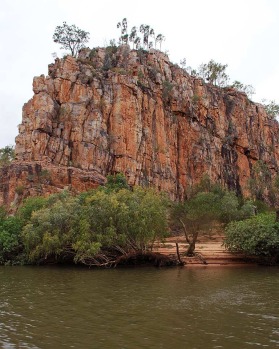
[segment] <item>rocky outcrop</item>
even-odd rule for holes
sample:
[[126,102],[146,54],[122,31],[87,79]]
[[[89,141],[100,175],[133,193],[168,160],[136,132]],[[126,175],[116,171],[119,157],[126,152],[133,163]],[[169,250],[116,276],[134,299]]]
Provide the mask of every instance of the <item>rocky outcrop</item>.
[[[22,122],[19,126],[19,134],[16,139],[16,161],[8,168],[1,170],[0,189],[0,203],[10,203],[15,201],[19,187],[23,187],[22,196],[38,193],[53,192],[66,187],[79,191],[104,183],[107,174],[123,172],[131,185],[153,186],[168,193],[172,199],[184,199],[188,187],[200,181],[205,173],[213,180],[238,192],[247,193],[247,181],[251,176],[253,165],[260,159],[267,165],[272,176],[277,172],[279,159],[278,142],[278,123],[267,116],[263,107],[249,100],[245,94],[231,88],[219,88],[194,77],[170,62],[166,55],[158,51],[131,50],[126,46],[82,50],[78,59],[68,56],[62,59],[56,59],[54,64],[49,65],[49,76],[34,77],[33,86],[34,96],[23,108]],[[49,179],[42,182],[40,172]]]

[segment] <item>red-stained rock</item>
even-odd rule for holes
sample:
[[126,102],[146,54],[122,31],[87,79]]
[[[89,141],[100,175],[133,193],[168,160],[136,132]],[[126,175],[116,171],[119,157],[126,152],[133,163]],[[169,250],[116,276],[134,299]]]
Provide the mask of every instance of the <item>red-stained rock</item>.
[[[131,185],[149,185],[169,193],[171,199],[184,199],[188,187],[200,181],[204,174],[208,174],[212,180],[236,191],[248,194],[247,181],[250,177],[253,164],[259,160],[265,162],[274,176],[277,172],[279,158],[278,143],[279,135],[278,122],[269,119],[262,106],[249,100],[246,95],[231,88],[221,88],[211,85],[191,76],[182,69],[170,62],[164,53],[154,50],[148,52],[131,50],[124,45],[116,50],[112,48],[81,51],[79,59],[70,57],[59,59],[49,66],[49,76],[35,77],[33,83],[34,97],[24,105],[22,122],[19,126],[19,134],[16,139],[16,160],[9,168],[1,170],[0,203],[10,204],[16,200],[16,188],[20,185],[26,188],[23,195],[38,193],[48,194],[69,186],[77,192],[104,183],[106,174],[123,172]],[[31,183],[28,179],[29,173],[35,174],[39,165],[41,173],[48,173],[49,183],[42,183],[35,177]]]

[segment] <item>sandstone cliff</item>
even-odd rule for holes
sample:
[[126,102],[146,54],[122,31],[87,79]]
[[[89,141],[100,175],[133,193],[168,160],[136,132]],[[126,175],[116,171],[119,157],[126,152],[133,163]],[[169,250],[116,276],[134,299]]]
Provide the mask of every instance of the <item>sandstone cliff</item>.
[[190,185],[198,182],[207,173],[212,180],[239,192],[247,193],[247,180],[251,177],[253,164],[260,159],[265,163],[273,175],[277,172],[279,160],[278,140],[279,133],[278,122],[269,119],[262,106],[250,101],[245,94],[230,88],[218,88],[191,76],[178,66],[171,63],[166,55],[154,49],[149,52],[132,50],[125,46],[117,48],[112,47],[82,50],[78,59],[68,56],[49,65],[49,76],[34,77],[33,86],[34,96],[23,108],[22,122],[19,126],[19,134],[16,139],[16,160],[10,167],[0,169],[0,204],[17,203],[23,196],[54,192],[66,187],[79,191],[104,183],[107,174],[123,172],[131,185],[150,185],[167,192],[174,199],[182,199]]

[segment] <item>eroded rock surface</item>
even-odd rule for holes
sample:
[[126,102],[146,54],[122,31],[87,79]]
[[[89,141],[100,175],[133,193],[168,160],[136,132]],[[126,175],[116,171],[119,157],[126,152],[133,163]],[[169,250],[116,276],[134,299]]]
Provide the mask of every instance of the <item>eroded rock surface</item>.
[[56,59],[54,64],[49,65],[49,76],[34,77],[33,86],[34,96],[23,108],[22,122],[19,126],[19,134],[16,139],[16,161],[8,168],[0,170],[0,203],[9,204],[18,200],[18,196],[55,192],[67,186],[78,192],[103,183],[107,174],[123,172],[131,185],[150,185],[168,193],[172,199],[183,199],[189,186],[199,182],[204,174],[208,174],[212,180],[239,192],[247,193],[247,184],[254,163],[260,159],[267,165],[273,175],[277,172],[279,156],[278,147],[278,123],[268,117],[261,105],[251,102],[246,95],[231,88],[220,89],[191,76],[182,69],[171,63],[166,55],[156,50],[148,52],[132,50],[125,46],[118,48],[113,47],[82,50],[78,59],[69,56],[64,59]]

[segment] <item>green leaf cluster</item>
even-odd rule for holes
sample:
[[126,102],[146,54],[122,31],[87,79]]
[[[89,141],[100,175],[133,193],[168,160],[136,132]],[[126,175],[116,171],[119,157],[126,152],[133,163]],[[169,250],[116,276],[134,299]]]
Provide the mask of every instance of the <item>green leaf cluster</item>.
[[228,225],[226,229],[226,247],[233,251],[242,251],[248,254],[264,255],[273,258],[278,256],[278,223],[276,223],[274,214],[266,213],[255,216],[257,209],[253,202],[244,200],[214,184],[206,177],[196,186],[189,191],[189,198],[183,202],[170,204],[166,197],[151,189],[144,189],[140,187],[130,188],[122,174],[109,176],[105,186],[75,196],[68,192],[64,191],[46,198],[40,197],[27,198],[14,216],[8,216],[4,207],[0,207],[0,264],[4,264],[64,262],[103,266],[112,266],[120,258],[134,252],[145,253],[151,249],[155,241],[160,241],[168,234],[169,230],[184,232],[186,240],[189,245],[188,251],[190,256],[194,254],[196,242],[199,234],[208,234],[215,226],[222,227]]
[[210,83],[214,84],[215,85],[223,87],[226,86],[229,80],[229,76],[226,73],[227,64],[225,65],[218,63],[213,60],[210,60],[209,62],[205,64],[201,64],[199,68],[198,75]]
[[132,252],[146,252],[151,248],[155,240],[161,239],[167,234],[167,210],[168,202],[165,197],[150,189],[144,189],[135,187],[131,190],[122,174],[109,176],[106,186],[75,196],[66,191],[45,198],[41,197],[27,198],[14,216],[8,217],[4,207],[0,208],[0,264],[13,263],[19,254],[27,263],[72,262],[89,265],[112,265],[118,257]]
[[14,147],[9,145],[2,148],[0,150],[0,167],[7,165],[9,165],[14,158],[15,158],[15,154]]
[[200,183],[189,191],[190,197],[182,203],[174,204],[171,214],[171,222],[172,230],[180,233],[183,232],[185,236],[186,242],[190,245],[186,251],[186,255],[190,256],[195,254],[195,244],[198,238],[199,234],[210,234],[212,229],[216,227],[220,229],[229,222],[244,219],[254,214],[256,209],[251,201],[244,201],[237,197],[234,192],[225,191],[220,186],[211,183],[209,179],[205,176]]
[[1,216],[0,219],[0,264],[19,264],[23,263],[24,259],[23,247],[21,243],[21,238],[20,236],[22,228],[22,223],[18,217],[9,217]]
[[265,110],[268,115],[271,119],[274,119],[279,116],[279,106],[274,100],[270,101],[263,100],[262,102]]
[[226,234],[225,241],[225,246],[231,251],[238,252],[242,252],[248,255],[253,255],[267,257],[271,260],[275,261],[279,261],[279,224],[275,218],[275,213],[264,213],[252,217],[248,219],[236,222],[232,222],[226,227],[225,234]]
[[173,220],[177,221],[182,220],[190,232],[203,231],[210,230],[215,223],[224,223],[226,224],[231,221],[235,221],[247,218],[254,214],[256,209],[252,201],[246,201],[242,202],[236,195],[234,192],[226,191],[215,185],[211,185],[209,191],[204,191],[204,184],[202,181],[195,190],[202,189],[202,191],[194,192],[193,196],[184,202],[174,205],[172,215]]
[[246,85],[237,80],[235,80],[231,86],[233,88],[239,91],[246,93],[247,96],[251,98],[252,95],[255,94],[255,90],[253,86],[251,85]]

